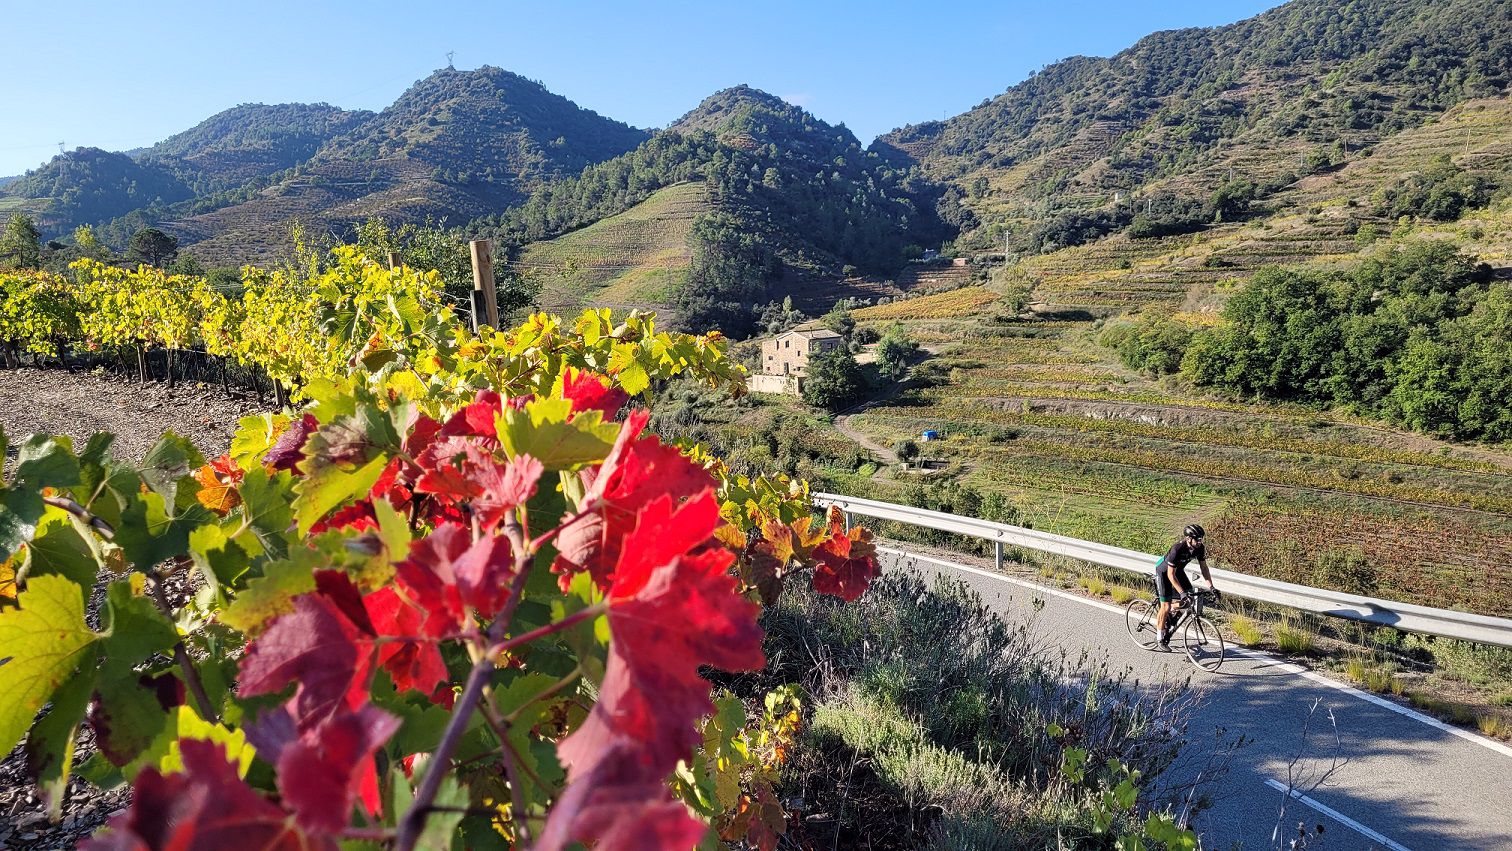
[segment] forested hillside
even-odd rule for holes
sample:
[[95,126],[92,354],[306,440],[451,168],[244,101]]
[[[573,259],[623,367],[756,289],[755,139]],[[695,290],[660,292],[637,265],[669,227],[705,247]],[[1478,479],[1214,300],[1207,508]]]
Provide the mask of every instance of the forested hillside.
[[103,222],[144,207],[160,207],[192,198],[195,192],[178,174],[163,164],[154,162],[143,163],[123,154],[85,147],[59,155],[42,168],[29,173],[0,189],[0,208],[30,212],[48,236],[65,234],[78,224]]
[[[601,245],[605,253],[576,253],[571,267],[560,262],[561,251],[532,247],[522,253],[520,271],[558,279],[557,291],[567,288],[582,267],[609,267],[656,283],[648,289],[618,288],[617,294],[633,302],[671,301],[689,323],[713,323],[730,330],[743,330],[751,322],[751,308],[758,302],[783,295],[783,281],[803,276],[836,278],[859,271],[885,275],[896,271],[909,251],[954,235],[935,210],[942,190],[916,173],[895,169],[863,149],[854,135],[770,94],[743,85],[717,93],[632,152],[585,169],[579,176],[546,185],[520,206],[474,222],[473,229],[515,246],[547,240],[621,213],[643,221],[656,216],[634,215],[633,209],[673,184],[702,183],[704,204],[679,207],[687,221],[668,220],[666,227],[689,233],[681,268],[654,275],[636,271],[649,262],[665,266],[666,253],[643,257],[612,240]],[[593,297],[590,285],[579,296]]]
[[183,175],[198,195],[230,189],[256,177],[269,175],[292,167],[310,158],[323,145],[374,116],[365,110],[348,111],[326,104],[294,104],[243,104],[224,111],[141,152],[136,158],[144,162],[161,161]]
[[149,148],[127,154],[84,148],[70,151],[0,189],[0,196],[16,209],[33,211],[46,235],[64,235],[80,224],[102,225],[121,216],[122,222],[100,228],[107,241],[120,245],[138,227],[199,209],[225,205],[239,199],[234,193],[238,188],[261,189],[267,179],[308,159],[323,144],[373,114],[347,111],[324,104],[245,104],[224,111]]

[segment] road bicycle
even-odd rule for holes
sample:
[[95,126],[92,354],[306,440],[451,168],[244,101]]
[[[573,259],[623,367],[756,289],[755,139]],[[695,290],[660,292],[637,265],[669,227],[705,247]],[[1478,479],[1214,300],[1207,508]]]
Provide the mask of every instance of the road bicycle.
[[[1222,598],[1217,591],[1197,588],[1189,596],[1191,602],[1178,608],[1174,606],[1168,616],[1166,636],[1168,641],[1179,633],[1182,650],[1192,664],[1207,672],[1216,672],[1225,659],[1225,642],[1216,625],[1202,614],[1208,600]],[[1154,650],[1160,642],[1157,626],[1159,603],[1152,599],[1134,599],[1126,607],[1126,628],[1132,640],[1143,649]]]

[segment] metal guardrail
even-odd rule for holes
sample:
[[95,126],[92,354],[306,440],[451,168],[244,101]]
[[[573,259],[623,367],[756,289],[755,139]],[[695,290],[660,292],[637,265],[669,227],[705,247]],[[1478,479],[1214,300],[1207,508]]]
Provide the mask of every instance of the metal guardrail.
[[[1272,580],[1227,570],[1215,569],[1211,571],[1222,592],[1247,599],[1413,632],[1512,648],[1512,620],[1384,600]],[[1152,576],[1160,556],[1000,523],[839,494],[814,493],[815,502],[823,506],[836,505],[847,514],[898,522],[992,541],[998,568],[1002,566],[1004,546],[1013,547],[1064,556],[1086,562]]]

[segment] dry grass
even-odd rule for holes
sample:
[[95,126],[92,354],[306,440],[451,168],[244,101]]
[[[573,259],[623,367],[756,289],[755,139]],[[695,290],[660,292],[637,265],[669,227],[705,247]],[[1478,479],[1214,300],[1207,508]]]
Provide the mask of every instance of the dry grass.
[[1276,645],[1281,652],[1293,655],[1308,655],[1313,651],[1315,634],[1305,626],[1296,622],[1283,622],[1276,625],[1275,632]]
[[1136,597],[1138,592],[1133,589],[1124,586],[1116,585],[1110,586],[1108,593],[1113,601],[1119,605],[1124,605]]
[[1483,716],[1470,706],[1444,699],[1426,691],[1407,691],[1405,695],[1413,706],[1427,713],[1444,719],[1461,726],[1479,728],[1485,718],[1492,717],[1498,724],[1498,729],[1504,729],[1505,725],[1500,724],[1500,719],[1493,716]]
[[1400,696],[1406,691],[1403,682],[1395,676],[1393,670],[1388,667],[1378,665],[1363,657],[1356,657],[1349,661],[1346,670],[1347,677],[1370,691],[1378,693],[1388,693]]
[[1491,714],[1483,714],[1478,716],[1476,725],[1478,730],[1484,735],[1495,738],[1512,738],[1512,725],[1500,716]]
[[1091,594],[1095,596],[1101,596],[1107,592],[1109,587],[1107,582],[1099,577],[1091,576],[1084,576],[1081,581],[1082,586]]
[[1240,615],[1230,615],[1227,620],[1228,626],[1242,645],[1253,646],[1260,645],[1264,641],[1265,633],[1254,619]]

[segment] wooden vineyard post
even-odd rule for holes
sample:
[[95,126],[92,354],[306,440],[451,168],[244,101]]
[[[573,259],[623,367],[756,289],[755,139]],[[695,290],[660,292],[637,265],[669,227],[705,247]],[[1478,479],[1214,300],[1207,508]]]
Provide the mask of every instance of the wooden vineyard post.
[[145,350],[144,346],[138,345],[136,348],[137,360],[140,383],[146,385],[148,378],[148,374]]
[[387,260],[390,271],[396,269],[401,265],[399,255],[396,251],[389,251],[387,254]]
[[494,281],[491,241],[487,240],[472,240],[470,246],[474,282],[473,299],[473,324],[475,332],[483,325],[497,329],[499,320],[498,316],[497,297]]

